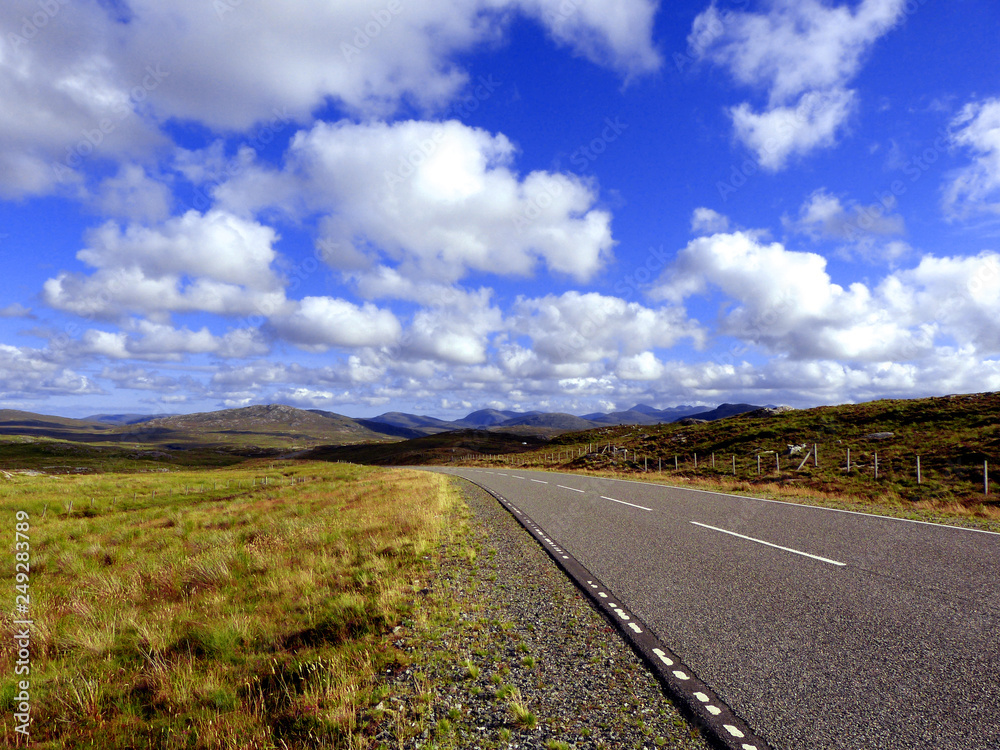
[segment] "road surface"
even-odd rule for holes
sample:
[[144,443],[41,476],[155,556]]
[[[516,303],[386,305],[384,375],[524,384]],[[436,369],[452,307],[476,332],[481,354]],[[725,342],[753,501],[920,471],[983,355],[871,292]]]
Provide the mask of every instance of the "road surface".
[[474,481],[512,501],[628,607],[743,719],[776,750],[1000,750],[1000,535],[975,531],[687,489],[570,474],[517,470],[439,469]]

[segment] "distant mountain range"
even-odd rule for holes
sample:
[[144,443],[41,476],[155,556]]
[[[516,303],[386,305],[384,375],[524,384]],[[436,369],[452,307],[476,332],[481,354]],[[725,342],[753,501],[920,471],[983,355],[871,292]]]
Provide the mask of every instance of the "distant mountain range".
[[710,421],[764,408],[758,405],[725,403],[714,409],[688,405],[659,409],[640,403],[627,410],[608,413],[597,412],[579,416],[565,413],[532,411],[522,412],[487,409],[476,411],[458,420],[446,421],[434,417],[392,412],[359,421],[371,430],[376,425],[390,426],[406,433],[399,436],[410,438],[461,429],[481,429],[513,431],[522,428],[529,432],[548,432],[553,433],[588,430],[602,427],[626,424],[649,425],[673,422],[688,418]]
[[624,424],[648,425],[671,422],[688,418],[709,421],[762,408],[747,404],[724,404],[714,409],[692,406],[681,406],[660,410],[641,403],[625,411],[578,415],[533,411],[523,412],[486,409],[475,411],[460,419],[448,421],[425,415],[391,412],[368,419],[348,417],[319,409],[305,410],[279,404],[255,406],[184,415],[97,414],[84,419],[71,419],[10,410],[0,410],[0,435],[70,440],[75,442],[153,444],[176,449],[196,445],[269,448],[352,444],[410,439],[463,430],[470,430],[545,438],[559,434]]
[[764,408],[758,405],[725,403],[713,409],[702,406],[685,405],[661,409],[644,404],[638,404],[626,410],[607,413],[597,412],[581,415],[553,412],[484,409],[473,412],[460,419],[449,421],[430,416],[398,412],[389,412],[370,418],[352,418],[319,409],[301,410],[285,406],[276,411],[274,406],[257,406],[188,415],[96,414],[82,420],[106,425],[127,426],[153,422],[173,426],[193,427],[195,423],[217,427],[227,420],[238,418],[260,419],[266,409],[269,415],[286,417],[297,411],[318,415],[326,419],[336,421],[345,427],[352,422],[381,435],[410,438],[463,429],[503,429],[507,431],[522,427],[560,432],[589,430],[604,426],[625,424],[648,425],[674,422],[687,418],[711,421]]

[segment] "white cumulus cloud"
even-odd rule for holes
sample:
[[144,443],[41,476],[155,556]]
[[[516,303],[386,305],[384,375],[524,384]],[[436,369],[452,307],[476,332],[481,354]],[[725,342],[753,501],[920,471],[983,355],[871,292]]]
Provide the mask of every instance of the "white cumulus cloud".
[[765,244],[754,234],[739,232],[695,239],[679,252],[675,263],[665,271],[653,296],[679,303],[691,296],[719,289],[736,304],[722,313],[718,325],[721,333],[800,359],[835,359],[868,361],[907,360],[926,354],[932,343],[933,323],[909,328],[889,296],[877,297],[865,284],[853,283],[846,288],[833,282],[827,270],[827,260],[819,254],[787,250],[781,243]]
[[846,4],[834,5],[818,0],[772,0],[762,12],[720,11],[714,3],[695,19],[688,42],[694,56],[727,69],[737,82],[767,92],[767,103],[763,111],[756,111],[747,101],[730,109],[738,139],[755,151],[762,166],[771,170],[783,169],[792,155],[802,155],[833,144],[856,105],[856,93],[847,88],[874,43],[897,24],[905,11],[905,0],[863,0],[853,8]]
[[88,233],[86,246],[76,256],[95,271],[90,274],[63,272],[44,283],[43,300],[52,307],[86,316],[110,319],[134,312],[160,318],[173,312],[205,311],[226,315],[269,314],[286,304],[282,280],[271,266],[276,257],[273,246],[278,237],[272,228],[219,211],[201,214],[193,210],[151,227],[135,223],[123,228],[111,221]]
[[324,351],[332,347],[358,347],[391,345],[400,337],[401,325],[392,312],[368,303],[359,306],[343,299],[311,296],[305,298],[291,307],[289,312],[273,316],[268,325],[278,336],[307,350]]
[[593,185],[575,175],[536,171],[521,178],[514,170],[515,147],[507,138],[453,121],[439,123],[415,121],[357,124],[344,121],[336,124],[321,123],[294,136],[283,170],[251,167],[215,191],[218,202],[234,211],[254,211],[274,206],[291,213],[317,212],[325,216],[319,248],[330,265],[345,270],[362,270],[380,263],[394,263],[407,278],[454,282],[471,270],[527,275],[541,262],[551,271],[582,281],[591,278],[609,259],[613,245],[609,212],[595,207],[597,196]]

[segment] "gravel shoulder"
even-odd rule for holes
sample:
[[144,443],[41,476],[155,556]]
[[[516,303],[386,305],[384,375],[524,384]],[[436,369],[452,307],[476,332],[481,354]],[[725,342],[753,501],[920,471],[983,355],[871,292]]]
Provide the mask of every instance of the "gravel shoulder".
[[640,660],[530,536],[490,495],[466,481],[451,479],[464,504],[449,541],[445,544],[434,580],[420,591],[425,601],[414,609],[414,616],[391,635],[392,648],[397,650],[399,667],[383,675],[383,699],[372,712],[375,746],[387,748],[542,748],[549,750],[624,748],[703,750],[709,747],[696,728],[684,718]]

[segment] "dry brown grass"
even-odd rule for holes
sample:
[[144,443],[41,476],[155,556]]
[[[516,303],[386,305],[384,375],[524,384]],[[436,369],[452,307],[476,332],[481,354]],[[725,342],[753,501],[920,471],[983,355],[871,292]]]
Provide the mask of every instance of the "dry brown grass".
[[[396,667],[399,657],[382,648],[384,633],[405,619],[420,619],[412,581],[430,577],[439,541],[449,532],[456,505],[454,492],[441,475],[333,464],[284,463],[271,471],[262,465],[173,476],[16,478],[15,491],[0,497],[0,506],[28,511],[32,519],[32,741],[34,747],[282,748],[326,746],[367,747],[361,716],[373,697],[378,672]],[[0,676],[0,744],[16,744],[12,715],[14,674]],[[14,626],[11,616],[0,614],[0,660],[11,664]],[[76,500],[73,514],[40,510],[71,498]],[[247,481],[267,471],[272,481],[265,488]],[[0,583],[12,590],[11,570],[3,570]],[[194,493],[183,488],[198,484],[219,489]],[[129,503],[110,504],[107,495],[129,496]],[[241,487],[225,489],[225,478]],[[91,512],[88,497],[99,497]]]

